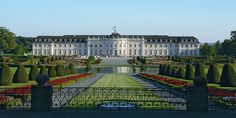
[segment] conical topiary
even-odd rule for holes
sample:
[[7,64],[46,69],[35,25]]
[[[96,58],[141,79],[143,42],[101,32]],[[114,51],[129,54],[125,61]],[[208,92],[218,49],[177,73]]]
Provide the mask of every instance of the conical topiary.
[[219,84],[220,82],[220,73],[216,64],[211,64],[208,70],[207,77],[208,83],[214,83]]
[[170,65],[168,65],[165,72],[167,77],[168,76],[169,76],[170,73],[169,73],[171,69]]
[[176,75],[177,69],[175,68],[173,68],[171,73],[171,77],[175,77]]
[[204,68],[204,65],[202,63],[198,63],[195,67],[195,72],[194,77],[193,84],[198,87],[203,87],[207,86],[207,80]]
[[70,73],[71,74],[76,74],[77,73],[75,68],[74,65],[75,64],[71,64],[69,65]]
[[188,80],[193,80],[194,78],[194,68],[192,64],[187,64],[186,68],[186,72],[185,79]]
[[176,73],[176,77],[179,78],[184,78],[185,76],[185,70],[183,68],[179,68],[177,72]]
[[167,71],[168,65],[164,65],[163,70],[163,75],[167,75]]
[[162,75],[162,72],[163,66],[164,65],[160,64],[159,69],[159,74]]
[[39,74],[38,69],[36,65],[32,65],[30,71],[29,76],[29,80],[36,80],[37,75]]
[[236,74],[234,70],[232,65],[230,64],[225,64],[223,68],[221,77],[220,81],[220,85],[223,87],[236,87]]
[[60,76],[64,76],[65,75],[64,72],[64,66],[60,64],[59,63],[56,67],[56,75],[60,77]]
[[9,66],[7,64],[3,63],[1,66],[0,73],[0,85],[3,86],[8,86],[12,84],[13,77],[12,79],[11,74],[11,72]]
[[19,65],[19,66],[16,71],[13,78],[13,83],[26,83],[30,80],[28,80],[28,76],[26,71],[23,65]]
[[50,66],[48,70],[48,76],[51,77],[56,77],[56,70],[54,66]]
[[44,75],[48,75],[47,67],[45,66],[41,66],[40,72],[39,73]]

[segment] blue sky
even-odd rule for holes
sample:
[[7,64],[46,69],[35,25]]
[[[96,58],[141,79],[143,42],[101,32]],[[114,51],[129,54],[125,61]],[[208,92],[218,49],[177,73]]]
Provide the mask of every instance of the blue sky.
[[236,0],[0,0],[0,26],[6,27],[12,31],[17,35],[28,36],[48,35],[81,34],[111,34],[113,25],[117,25],[117,31],[121,34],[146,34],[169,35],[179,35],[184,36],[191,35],[199,38],[201,42],[214,42],[218,40],[224,40],[225,38],[229,38],[231,30],[236,30],[236,17],[235,13],[236,9]]

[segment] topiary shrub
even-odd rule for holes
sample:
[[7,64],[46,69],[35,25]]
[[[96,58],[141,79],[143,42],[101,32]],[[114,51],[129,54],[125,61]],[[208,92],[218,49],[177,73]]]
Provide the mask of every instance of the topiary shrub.
[[73,64],[71,64],[69,65],[70,73],[71,74],[76,74],[77,73],[75,68]]
[[13,78],[13,83],[27,83],[29,81],[27,73],[23,65],[19,65],[19,66],[16,71]]
[[164,65],[160,64],[159,69],[159,74],[162,75],[162,70],[163,66]]
[[56,70],[54,66],[50,66],[48,70],[48,76],[51,77],[56,77]]
[[230,64],[225,64],[223,68],[221,77],[220,81],[220,85],[223,87],[236,87],[236,74],[234,70],[232,65]]
[[211,64],[208,70],[207,77],[208,82],[210,83],[214,83],[219,84],[220,82],[220,73],[216,64]]
[[60,64],[59,63],[56,67],[56,75],[60,77],[60,76],[64,76],[65,75],[64,70],[64,66]]
[[171,72],[171,77],[175,77],[177,72],[177,69],[175,68],[173,68]]
[[36,80],[36,78],[39,72],[38,73],[38,69],[36,65],[32,65],[30,71],[29,76],[29,80]]
[[207,86],[207,80],[206,75],[204,69],[204,65],[202,63],[198,63],[195,67],[195,71],[194,78],[193,82],[194,86],[199,87],[203,87]]
[[69,67],[65,67],[64,70],[64,74],[66,75],[70,75],[70,71]]
[[168,65],[164,65],[163,70],[163,75],[167,75],[167,72],[166,74]]
[[170,66],[168,69],[167,74],[169,76],[171,76],[173,68],[173,67]]
[[192,64],[187,64],[186,69],[185,79],[188,80],[193,80],[194,78],[194,68]]
[[171,68],[169,64],[166,69],[165,74],[168,76],[170,76],[170,72]]
[[185,76],[185,70],[183,68],[179,68],[177,72],[176,73],[176,77],[179,78],[184,78]]
[[41,74],[48,75],[47,67],[45,66],[41,66],[40,72],[39,73]]
[[198,63],[197,65],[196,63],[195,69],[194,78],[199,78],[197,77],[202,76],[206,78],[205,70],[204,69],[204,65],[202,63]]
[[3,63],[1,66],[0,73],[0,85],[3,86],[8,86],[12,84],[13,77],[12,79],[11,74],[11,72],[9,66],[7,64]]

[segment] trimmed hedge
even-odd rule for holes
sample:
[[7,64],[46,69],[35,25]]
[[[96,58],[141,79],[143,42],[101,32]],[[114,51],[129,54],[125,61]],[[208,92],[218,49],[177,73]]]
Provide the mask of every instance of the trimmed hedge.
[[73,64],[71,64],[69,65],[70,73],[71,74],[76,74],[77,73],[75,68]]
[[32,65],[30,71],[29,76],[29,80],[36,80],[37,75],[39,74],[38,69],[38,68],[36,65]]
[[234,70],[232,65],[230,64],[225,64],[223,68],[221,77],[220,84],[222,87],[236,87],[236,74]]
[[16,71],[13,78],[13,83],[27,83],[29,81],[27,73],[23,65],[19,65],[19,66]]
[[56,75],[60,77],[60,76],[64,76],[65,74],[64,70],[64,66],[60,64],[59,63],[56,67]]
[[41,66],[40,72],[38,73],[45,75],[49,76],[48,75],[47,67],[46,66]]
[[211,64],[208,70],[207,77],[208,83],[214,83],[219,84],[220,82],[220,73],[218,68],[216,64]]
[[185,79],[188,80],[193,80],[194,78],[194,68],[192,64],[187,64],[186,69]]
[[11,71],[8,65],[4,63],[1,65],[0,74],[0,85],[3,86],[7,86],[12,84],[13,77],[12,79],[11,75]]
[[171,73],[171,77],[175,77],[177,72],[177,69],[175,68],[173,68]]
[[168,65],[165,73],[166,73],[167,76],[170,76],[171,74],[171,67],[172,66]]
[[207,86],[207,80],[206,75],[204,69],[204,65],[202,63],[198,63],[195,67],[195,72],[194,77],[193,84],[198,87],[203,87]]
[[159,69],[159,74],[162,75],[163,64],[160,64]]
[[54,66],[50,66],[48,70],[48,76],[51,77],[56,77],[56,70]]
[[183,68],[179,68],[177,72],[176,73],[176,77],[179,78],[184,78],[185,76],[185,70]]

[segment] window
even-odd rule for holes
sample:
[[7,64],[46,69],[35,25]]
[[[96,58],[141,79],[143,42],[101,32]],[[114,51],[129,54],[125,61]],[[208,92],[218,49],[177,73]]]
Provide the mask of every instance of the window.
[[131,47],[132,47],[131,43],[130,46]]

